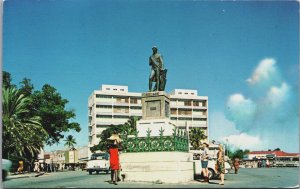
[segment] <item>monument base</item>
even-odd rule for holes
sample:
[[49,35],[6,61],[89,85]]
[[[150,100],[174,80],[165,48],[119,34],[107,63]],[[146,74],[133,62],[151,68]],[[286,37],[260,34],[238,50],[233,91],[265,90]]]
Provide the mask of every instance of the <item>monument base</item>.
[[125,174],[125,181],[132,181],[139,182],[137,181],[148,182],[152,182],[173,183],[182,183],[192,181],[194,172],[193,168],[193,164],[191,154],[187,152],[176,152],[156,152],[122,153],[120,156],[120,161],[122,169],[121,174]]
[[173,125],[169,119],[161,119],[143,120],[144,119],[137,121],[137,130],[139,131],[138,136],[139,137],[146,137],[148,129],[151,130],[150,136],[160,136],[160,131],[161,129],[164,130],[163,135],[166,136],[172,136],[176,127],[174,124]]

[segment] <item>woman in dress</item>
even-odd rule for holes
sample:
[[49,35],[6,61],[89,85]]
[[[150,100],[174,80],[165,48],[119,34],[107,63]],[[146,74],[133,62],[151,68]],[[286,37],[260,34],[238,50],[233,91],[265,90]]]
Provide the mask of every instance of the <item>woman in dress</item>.
[[114,132],[110,138],[107,139],[110,141],[109,149],[108,149],[110,156],[110,160],[111,178],[111,183],[117,185],[117,181],[118,171],[120,169],[119,154],[118,145],[120,144],[121,140],[116,132]]
[[224,158],[225,154],[224,153],[224,149],[222,144],[219,145],[219,150],[217,154],[217,158],[218,170],[219,174],[220,172],[221,182],[218,184],[223,185],[224,185],[225,168],[225,163]]

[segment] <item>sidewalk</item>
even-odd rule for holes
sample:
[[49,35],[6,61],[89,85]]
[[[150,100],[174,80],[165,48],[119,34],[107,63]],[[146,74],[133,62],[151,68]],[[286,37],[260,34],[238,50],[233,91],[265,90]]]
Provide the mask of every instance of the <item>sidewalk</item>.
[[36,177],[41,176],[47,174],[46,172],[41,172],[39,173],[33,172],[29,173],[19,174],[10,173],[7,177],[7,179],[12,179],[23,178]]

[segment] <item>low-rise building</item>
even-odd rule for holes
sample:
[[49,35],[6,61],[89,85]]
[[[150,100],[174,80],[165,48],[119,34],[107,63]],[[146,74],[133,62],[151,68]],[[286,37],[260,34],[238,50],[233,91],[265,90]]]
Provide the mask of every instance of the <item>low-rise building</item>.
[[245,165],[245,167],[254,167],[252,168],[259,167],[265,167],[267,161],[269,162],[270,166],[275,166],[279,167],[280,166],[289,167],[299,166],[299,153],[288,153],[283,151],[277,150],[273,151],[253,151],[244,156],[243,161]]

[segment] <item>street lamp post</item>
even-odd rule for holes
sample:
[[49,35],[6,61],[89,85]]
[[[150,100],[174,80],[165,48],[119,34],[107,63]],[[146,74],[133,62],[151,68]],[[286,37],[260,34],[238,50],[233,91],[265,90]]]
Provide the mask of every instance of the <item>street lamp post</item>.
[[227,154],[228,157],[228,138],[226,138],[226,151],[225,151]]

